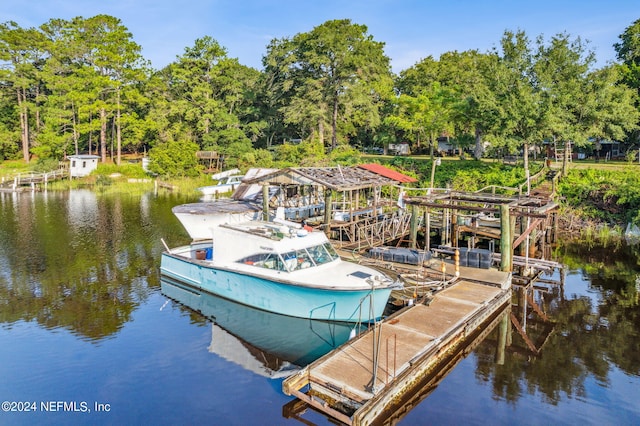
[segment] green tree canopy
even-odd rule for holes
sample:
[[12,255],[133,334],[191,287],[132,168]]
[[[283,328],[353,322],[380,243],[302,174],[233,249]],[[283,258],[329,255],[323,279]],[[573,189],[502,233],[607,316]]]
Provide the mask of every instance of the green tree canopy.
[[331,124],[331,148],[336,148],[339,139],[355,134],[358,126],[377,126],[380,122],[380,108],[392,92],[392,81],[389,60],[383,51],[384,44],[376,41],[368,34],[366,26],[354,24],[348,19],[328,21],[309,32],[298,34],[291,39],[284,39],[270,43],[265,61],[272,76],[280,79],[277,86],[288,94],[288,103],[281,107],[285,122],[316,128],[319,139],[323,142],[326,122]]

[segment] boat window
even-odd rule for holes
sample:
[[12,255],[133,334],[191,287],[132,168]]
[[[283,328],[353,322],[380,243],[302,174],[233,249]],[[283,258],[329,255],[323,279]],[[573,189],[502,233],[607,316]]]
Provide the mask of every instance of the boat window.
[[282,255],[287,269],[288,271],[292,271],[301,269],[305,269],[316,265],[316,263],[312,257],[312,255],[304,249],[300,249],[294,251],[288,252]]
[[260,253],[258,254],[252,255],[242,259],[238,262],[246,264],[265,268],[270,269],[283,270],[283,271],[287,270],[281,258],[277,254],[273,253]]
[[323,245],[329,254],[332,260],[339,258],[339,256],[332,245],[330,245],[332,244],[328,242]]
[[275,253],[261,253],[249,256],[240,260],[239,262],[246,264],[265,268],[291,272],[297,270],[304,269],[333,261],[339,257],[329,242],[324,244],[315,246],[304,249],[295,250],[285,253],[280,256]]
[[329,242],[324,244],[312,247],[311,246],[308,250],[315,264],[321,264],[329,262],[339,257]]
[[285,253],[281,255],[283,259],[285,264],[286,270],[291,271],[292,271],[296,269],[297,261],[297,256],[295,251]]
[[297,251],[298,260],[297,269],[305,269],[312,266],[316,266],[312,258],[309,253],[305,250],[301,250]]
[[308,250],[316,264],[321,264],[326,263],[332,260],[327,252],[322,245],[317,245],[319,246],[310,247]]

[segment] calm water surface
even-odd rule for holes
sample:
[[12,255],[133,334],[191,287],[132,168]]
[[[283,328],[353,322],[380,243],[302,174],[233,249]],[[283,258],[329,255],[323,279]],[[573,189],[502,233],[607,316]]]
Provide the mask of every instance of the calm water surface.
[[[188,237],[170,211],[172,206],[190,201],[173,195],[116,196],[78,190],[67,192],[0,194],[0,402],[8,400],[10,409],[31,409],[27,412],[0,412],[0,424],[273,424],[305,424],[282,414],[292,398],[281,393],[282,378],[346,340],[348,328],[295,320],[248,309],[205,295],[189,292],[161,279],[158,270],[163,237],[170,246],[188,242]],[[434,390],[424,388],[421,402],[399,416],[399,424],[617,424],[640,424],[640,326],[638,250],[624,246],[580,247],[575,245],[558,249],[556,255],[569,266],[563,286],[547,285],[531,298],[552,321],[544,321],[531,310],[525,319],[516,307],[514,313],[525,326],[536,353],[512,326],[509,345],[502,358],[497,357],[498,330],[493,332],[451,371]],[[301,416],[307,423],[333,424],[310,409]],[[560,276],[545,277],[559,281]]]

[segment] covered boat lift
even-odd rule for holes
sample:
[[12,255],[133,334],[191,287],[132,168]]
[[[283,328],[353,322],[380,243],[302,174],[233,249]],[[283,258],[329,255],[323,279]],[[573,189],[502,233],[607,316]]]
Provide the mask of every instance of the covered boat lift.
[[[277,170],[267,174],[242,179],[248,186],[261,185],[264,194],[262,198],[265,217],[272,210],[282,208],[286,220],[303,221],[310,225],[321,226],[334,242],[341,248],[358,250],[382,245],[406,236],[409,230],[410,215],[402,209],[398,209],[398,200],[402,195],[401,184],[414,182],[418,180],[377,164],[366,164],[352,167],[315,167],[301,168],[293,167]],[[232,197],[240,199],[249,189],[239,188]],[[270,187],[281,188],[274,197],[267,193]]]

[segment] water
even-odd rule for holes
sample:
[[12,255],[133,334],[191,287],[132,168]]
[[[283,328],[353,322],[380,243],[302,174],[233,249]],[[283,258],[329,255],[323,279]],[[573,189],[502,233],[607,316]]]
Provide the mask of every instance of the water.
[[[263,424],[301,424],[298,420],[284,417],[283,411],[292,398],[281,393],[283,377],[347,339],[349,328],[288,319],[237,306],[206,295],[190,293],[161,280],[158,270],[163,237],[170,246],[188,242],[188,237],[171,213],[171,206],[190,201],[174,195],[108,196],[81,190],[66,192],[0,194],[0,401],[14,402],[8,407],[31,412],[0,412],[0,424]],[[530,313],[527,317],[527,333],[535,345],[544,342],[540,354],[534,354],[520,335],[511,327],[512,344],[506,349],[503,363],[496,363],[497,329],[455,367],[420,403],[399,415],[399,424],[640,424],[640,405],[636,402],[640,387],[640,311],[638,300],[640,285],[637,250],[622,246],[590,247],[571,245],[555,253],[570,266],[563,287],[547,285],[547,291],[536,291],[533,298],[551,318],[553,325]],[[324,416],[309,409],[301,416],[307,423],[332,424]]]

